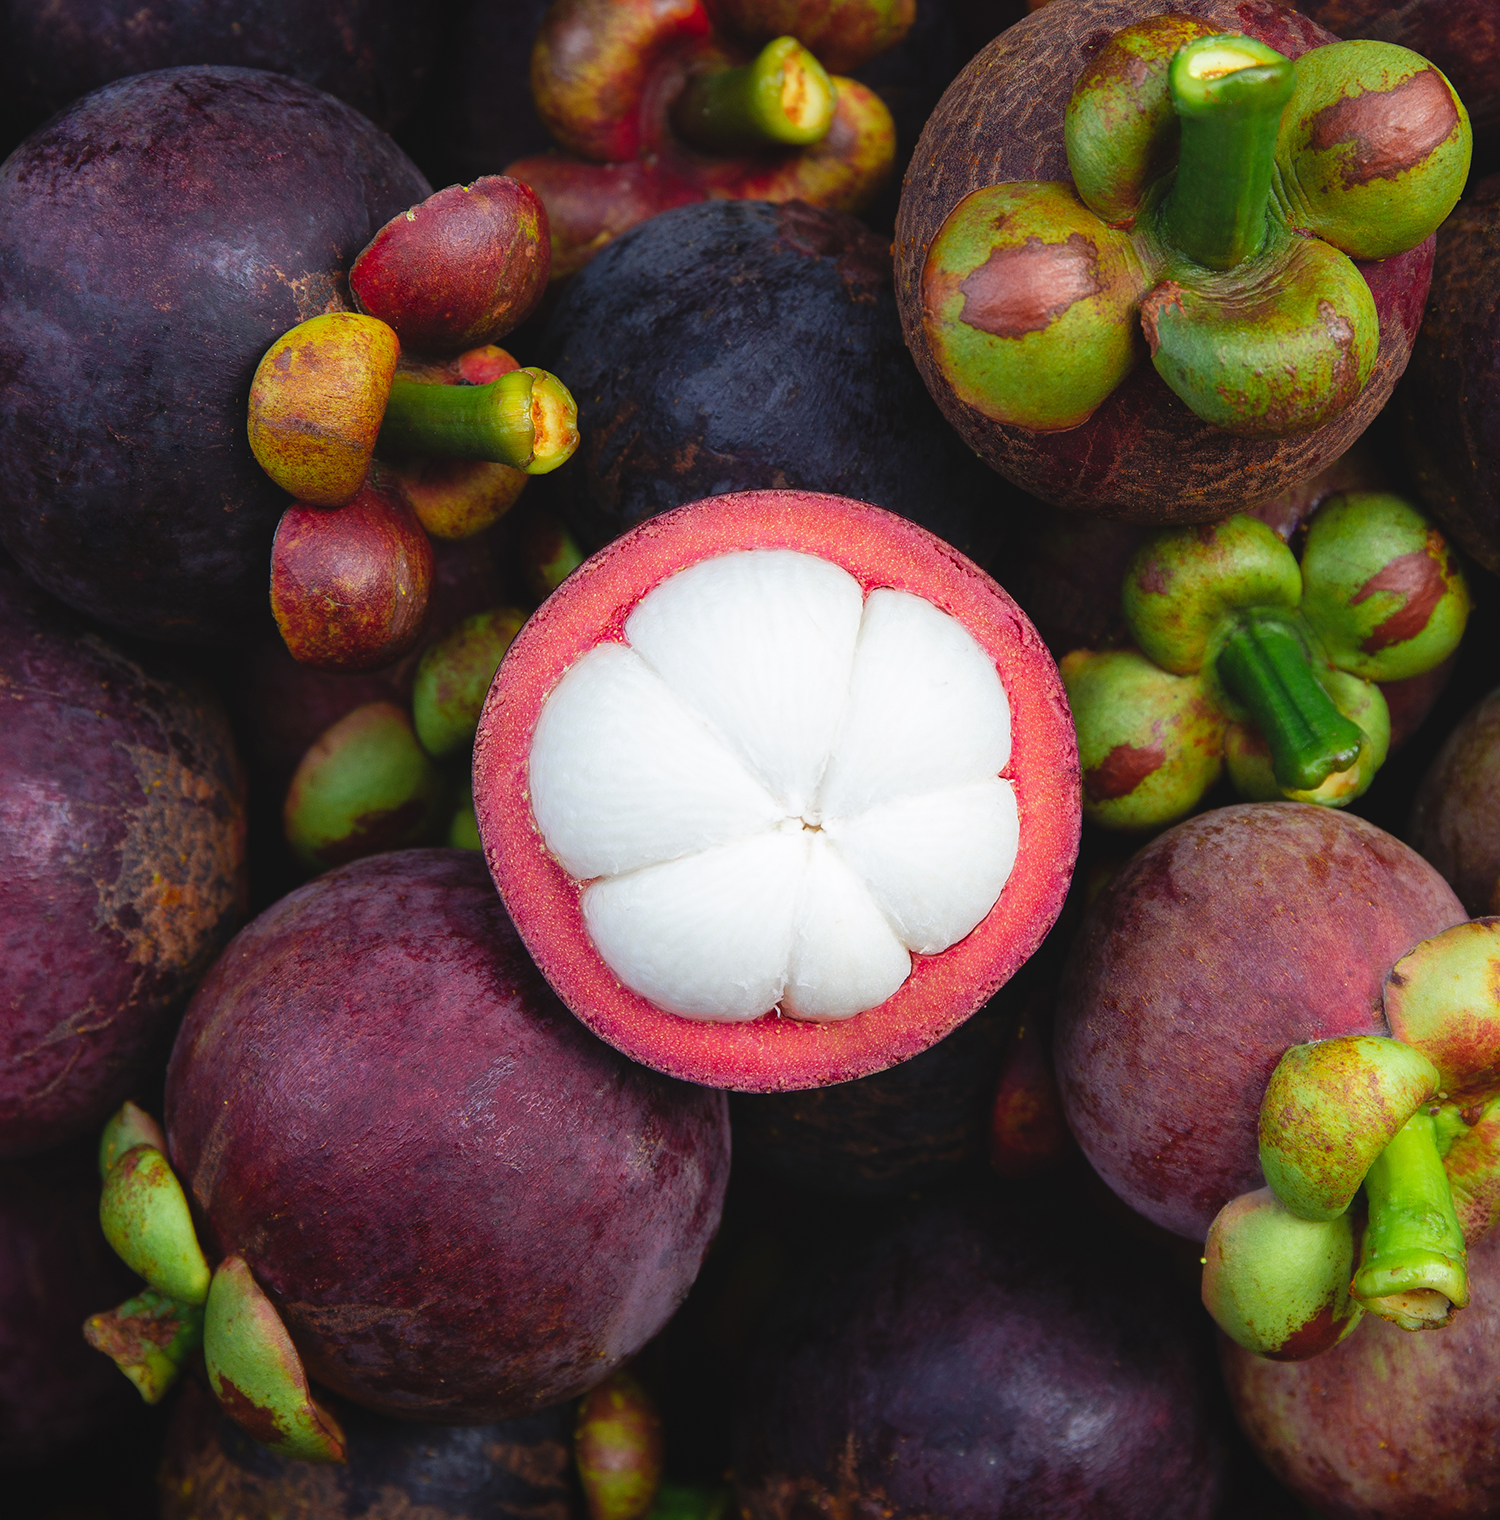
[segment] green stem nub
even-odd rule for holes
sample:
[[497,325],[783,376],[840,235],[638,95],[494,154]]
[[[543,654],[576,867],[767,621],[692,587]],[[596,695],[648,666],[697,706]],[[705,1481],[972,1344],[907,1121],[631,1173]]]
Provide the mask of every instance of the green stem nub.
[[1400,1129],[1371,1167],[1364,1182],[1370,1212],[1359,1267],[1353,1279],[1352,1295],[1371,1311],[1407,1329],[1435,1328],[1447,1323],[1454,1308],[1463,1308],[1468,1302],[1465,1243],[1456,1218],[1448,1180],[1438,1150],[1433,1116],[1422,1108]]
[[1217,270],[1228,270],[1259,251],[1265,242],[1275,148],[1281,115],[1295,88],[1294,63],[1267,46],[1245,36],[1221,35],[1198,39],[1176,52],[1169,71],[1170,94],[1181,124],[1181,143],[1176,178],[1165,208],[1165,229],[1171,242],[1196,263]]
[[547,473],[566,461],[577,447],[576,404],[558,379],[546,371],[528,368],[513,371],[488,384],[474,386],[427,383],[398,374],[392,384],[376,447],[379,454],[435,456],[506,464],[533,474]]
[[836,89],[816,57],[794,38],[786,35],[767,44],[753,62],[741,67],[693,74],[671,109],[672,126],[691,145],[716,153],[739,153],[767,147],[807,147],[822,140],[831,125],[836,104]]
[[1340,713],[1312,671],[1305,643],[1295,626],[1282,615],[1266,608],[1239,613],[1216,657],[1216,673],[1230,695],[1247,708],[1270,749],[1276,783],[1286,791],[1313,791],[1331,775],[1348,768],[1357,760],[1364,737],[1358,726]]

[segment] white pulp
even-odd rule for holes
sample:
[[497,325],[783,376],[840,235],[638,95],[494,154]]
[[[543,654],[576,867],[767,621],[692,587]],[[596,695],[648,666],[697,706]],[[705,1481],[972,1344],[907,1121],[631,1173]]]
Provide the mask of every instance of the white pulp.
[[992,909],[1012,869],[1019,841],[1013,787],[1000,776],[1010,755],[1010,708],[993,662],[958,621],[914,594],[879,588],[865,598],[853,576],[827,561],[792,551],[754,549],[704,561],[669,578],[644,598],[625,623],[626,644],[601,644],[572,665],[543,705],[528,761],[532,809],[544,841],[566,871],[582,883],[583,917],[597,950],[621,983],[666,1011],[709,1020],[749,1020],[774,1009],[800,1019],[840,1020],[882,1003],[911,975],[911,953],[937,954],[968,934]]

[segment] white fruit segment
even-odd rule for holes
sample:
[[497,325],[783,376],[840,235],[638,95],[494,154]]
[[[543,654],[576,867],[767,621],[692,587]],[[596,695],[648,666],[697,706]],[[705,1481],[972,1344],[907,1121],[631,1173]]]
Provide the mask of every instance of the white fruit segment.
[[911,593],[879,588],[865,597],[855,579],[828,561],[790,551],[754,549],[707,560],[668,579],[644,598],[625,623],[626,644],[602,644],[573,663],[543,705],[529,757],[531,804],[543,840],[565,870],[581,883],[584,923],[600,956],[624,985],[667,1011],[701,1019],[747,1021],[776,1008],[793,1018],[844,1019],[886,1001],[911,973],[911,954],[937,954],[970,933],[996,903],[1017,857],[1019,821],[1013,788],[1001,775],[1010,755],[1010,708],[992,660],[956,619]]

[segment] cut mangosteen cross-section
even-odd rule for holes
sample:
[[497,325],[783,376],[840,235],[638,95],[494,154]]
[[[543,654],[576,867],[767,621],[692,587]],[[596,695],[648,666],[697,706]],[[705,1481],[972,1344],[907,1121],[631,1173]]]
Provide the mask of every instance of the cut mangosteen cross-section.
[[938,539],[891,513],[834,496],[775,490],[712,498],[646,523],[587,562],[523,629],[491,689],[475,753],[475,805],[492,873],[533,957],[580,1020],[636,1060],[689,1080],[750,1090],[815,1086],[865,1075],[922,1051],[970,1015],[1028,957],[1059,911],[1078,841],[1078,771],[1072,731],[1056,668],[1026,619],[994,581]]

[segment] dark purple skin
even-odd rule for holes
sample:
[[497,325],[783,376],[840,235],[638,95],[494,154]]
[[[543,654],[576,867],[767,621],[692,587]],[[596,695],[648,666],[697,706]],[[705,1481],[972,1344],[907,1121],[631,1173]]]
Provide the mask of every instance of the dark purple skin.
[[587,1033],[563,1008],[522,950],[477,851],[419,850],[371,857],[325,875],[277,903],[237,937],[195,994],[167,1070],[166,1127],[173,1163],[191,1198],[211,1262],[237,1252],[279,1310],[312,1378],[379,1413],[450,1425],[527,1415],[594,1387],[660,1329],[688,1291],[719,1220],[729,1163],[728,1113],[723,1093],[672,1081],[631,1063]]
[[263,627],[271,537],[287,501],[250,454],[246,431],[249,382],[266,347],[299,321],[346,306],[344,270],[383,222],[429,193],[425,180],[394,144],[355,111],[301,82],[257,71],[196,66],[137,76],[102,88],[38,130],[0,167],[0,539],[29,575],[62,600],[117,628],[155,638],[231,642],[252,639]]
[[1344,1035],[1389,1033],[1381,1007],[1384,977],[1410,948],[1469,916],[1437,872],[1405,845],[1358,817],[1301,803],[1262,803],[1223,808],[1188,820],[1149,842],[1112,878],[1088,911],[1064,973],[1056,1026],[1056,1068],[1069,1123],[1089,1161],[1118,1196],[1148,1219],[1189,1239],[1202,1240],[1216,1213],[1232,1198],[1263,1185],[1258,1159],[1257,1118],[1266,1083],[1285,1050],[1292,1044]]
[[94,1131],[164,1058],[174,1016],[240,921],[245,895],[245,826],[243,784],[226,717],[211,693],[179,677],[159,652],[127,655],[12,571],[0,571],[0,980],[7,1012],[0,1026],[0,1156],[28,1156]]
[[1475,186],[1444,224],[1426,317],[1398,403],[1410,466],[1426,506],[1448,532],[1489,571],[1500,575],[1500,175],[1494,175]]
[[1431,276],[1434,239],[1385,261],[1360,265],[1380,315],[1380,348],[1373,372],[1358,398],[1337,417],[1316,431],[1272,440],[1234,437],[1202,422],[1172,393],[1144,358],[1085,424],[1067,431],[1036,433],[994,422],[959,399],[936,367],[922,328],[921,278],[928,248],[945,219],[963,197],[980,186],[1006,181],[1068,181],[1062,115],[1082,67],[1116,30],[1167,10],[1200,18],[1228,32],[1250,34],[1292,58],[1336,38],[1276,0],[1060,0],[1054,0],[996,37],[958,76],[927,123],[903,189],[895,242],[896,288],[906,340],[929,389],[951,424],[987,464],[1024,489],[1057,506],[1130,521],[1154,523],[1213,521],[1249,498],[1270,496],[1317,472],[1346,450],[1381,410],[1406,365]]
[[872,1076],[802,1092],[732,1095],[730,1099],[737,1162],[762,1170],[786,1185],[856,1197],[877,1197],[929,1185],[984,1157],[988,1141],[988,1123],[1004,1047],[1018,1004],[1012,984],[951,1035],[917,1057]]
[[1342,38],[1372,38],[1405,46],[1430,60],[1449,78],[1469,113],[1478,148],[1500,128],[1500,13],[1490,0],[1299,0],[1299,8]]
[[1500,905],[1500,758],[1500,693],[1497,689],[1475,706],[1451,733],[1419,785],[1406,835],[1408,842],[1444,876],[1472,916],[1492,915]]
[[36,1468],[101,1436],[140,1408],[139,1396],[112,1362],[85,1344],[80,1329],[86,1317],[129,1298],[142,1284],[111,1251],[98,1225],[99,1180],[91,1151],[81,1149],[28,1164],[0,1163],[0,1475]]
[[432,65],[436,38],[436,9],[414,0],[149,0],[122,5],[111,0],[7,0],[4,10],[6,41],[2,78],[11,107],[34,125],[93,89],[126,76],[168,67],[209,64],[254,68],[294,77],[338,97],[389,131],[409,115]]
[[1224,1450],[1215,1419],[1212,1371],[1201,1351],[1191,1306],[1138,1267],[1120,1241],[1034,1217],[997,1192],[923,1213],[828,1271],[799,1270],[763,1332],[743,1391],[733,1467],[746,1520],[796,1520],[827,1514],[910,1520],[1205,1520],[1215,1513]]
[[279,1456],[260,1445],[220,1412],[214,1400],[196,1381],[188,1381],[174,1410],[160,1469],[161,1520],[242,1520],[258,1516],[315,1516],[319,1520],[509,1520],[584,1520],[585,1511],[572,1463],[572,1409],[561,1405],[524,1419],[495,1424],[439,1427],[392,1420],[340,1402],[334,1410],[348,1443],[347,1465],[315,1464]]
[[1489,1520],[1500,1511],[1500,1230],[1469,1246],[1470,1303],[1445,1329],[1413,1334],[1368,1314],[1356,1332],[1333,1350],[1306,1362],[1276,1362],[1259,1358],[1223,1339],[1221,1349],[1225,1379],[1236,1416],[1260,1456],[1278,1478],[1324,1520]]

